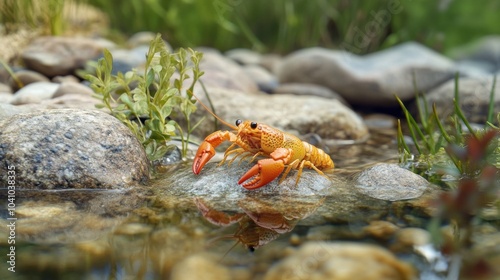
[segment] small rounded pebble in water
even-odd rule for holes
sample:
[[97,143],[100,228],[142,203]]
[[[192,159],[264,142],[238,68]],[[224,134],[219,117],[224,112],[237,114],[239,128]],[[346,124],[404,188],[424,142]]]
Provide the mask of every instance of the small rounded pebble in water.
[[291,235],[289,241],[291,245],[296,246],[300,245],[302,243],[301,240],[300,236],[299,235],[294,233],[294,234]]
[[390,222],[384,221],[372,221],[368,226],[364,227],[363,231],[368,234],[376,238],[381,239],[387,239],[391,238],[394,233],[395,232],[399,229],[397,226]]
[[395,242],[391,249],[395,251],[400,251],[413,250],[414,246],[419,246],[427,244],[430,242],[430,233],[424,229],[418,228],[405,228],[397,231],[395,235]]
[[144,224],[138,223],[128,223],[130,224],[125,224],[120,226],[115,229],[114,234],[123,235],[136,235],[145,234],[151,232],[152,228],[149,226]]

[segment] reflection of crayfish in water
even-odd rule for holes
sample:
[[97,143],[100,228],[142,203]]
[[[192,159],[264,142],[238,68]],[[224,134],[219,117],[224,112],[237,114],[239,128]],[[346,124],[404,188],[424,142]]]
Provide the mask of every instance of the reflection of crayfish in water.
[[[252,161],[258,156],[264,156],[269,158],[259,160],[252,168],[241,177],[238,183],[247,189],[257,189],[267,184],[276,178],[285,170],[283,175],[279,182],[280,183],[285,179],[291,169],[298,169],[296,184],[298,184],[300,178],[304,167],[313,169],[321,175],[325,174],[320,170],[330,170],[334,168],[334,164],[330,156],[320,149],[306,142],[302,141],[295,136],[264,124],[251,121],[236,120],[236,126],[231,125],[221,120],[207,108],[202,104],[206,109],[222,122],[236,131],[235,133],[230,131],[216,131],[206,137],[200,146],[196,154],[192,167],[194,173],[199,174],[204,166],[215,154],[215,148],[225,141],[229,141],[233,143],[226,151],[223,159],[219,165],[223,164],[229,155],[236,154],[229,163],[231,163],[239,156],[245,154],[242,159],[249,156],[253,156]],[[246,181],[253,177],[252,181]]]
[[323,203],[324,199],[321,199],[313,204],[301,205],[301,207],[291,206],[294,209],[275,209],[271,204],[249,198],[238,202],[238,206],[245,212],[231,215],[211,208],[200,198],[195,198],[195,204],[205,219],[215,225],[226,227],[235,223],[240,223],[237,231],[232,235],[228,235],[215,238],[214,240],[225,238],[234,238],[238,241],[235,245],[241,242],[245,247],[252,251],[276,239],[282,234],[292,231],[297,223],[311,214]]

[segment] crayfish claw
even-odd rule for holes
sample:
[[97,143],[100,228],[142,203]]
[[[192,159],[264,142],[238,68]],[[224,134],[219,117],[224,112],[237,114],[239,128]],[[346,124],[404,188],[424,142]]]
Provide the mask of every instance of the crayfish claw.
[[[281,174],[284,169],[284,164],[282,160],[275,160],[270,158],[260,160],[247,172],[242,176],[238,182],[240,184],[247,189],[256,189],[261,187],[267,184],[276,178]],[[255,176],[255,178],[245,183],[244,182]]]
[[192,166],[192,170],[194,174],[199,174],[205,165],[215,154],[215,150],[213,146],[205,140],[200,146],[194,159],[193,165]]

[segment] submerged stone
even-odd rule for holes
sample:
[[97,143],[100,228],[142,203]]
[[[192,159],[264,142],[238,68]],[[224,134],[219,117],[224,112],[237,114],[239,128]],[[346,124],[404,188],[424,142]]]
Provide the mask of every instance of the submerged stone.
[[264,277],[265,280],[284,279],[327,279],[331,280],[340,279],[386,279],[401,280],[406,279],[410,280],[415,278],[415,272],[410,265],[400,261],[391,253],[384,248],[372,245],[347,242],[308,242],[300,247],[297,251],[292,254],[272,267]]

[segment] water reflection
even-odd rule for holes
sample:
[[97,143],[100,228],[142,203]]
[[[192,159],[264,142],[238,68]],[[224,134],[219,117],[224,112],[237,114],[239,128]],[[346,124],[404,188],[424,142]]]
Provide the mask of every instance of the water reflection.
[[326,200],[322,198],[314,202],[296,204],[286,199],[272,199],[248,197],[237,202],[238,206],[242,212],[232,214],[214,209],[202,198],[194,198],[195,203],[200,212],[207,221],[217,226],[226,227],[238,222],[238,227],[234,234],[216,237],[216,239],[225,238],[233,238],[244,245],[248,249],[252,251],[269,243],[276,239],[282,234],[292,231],[299,221],[306,218],[316,211],[319,206]]

